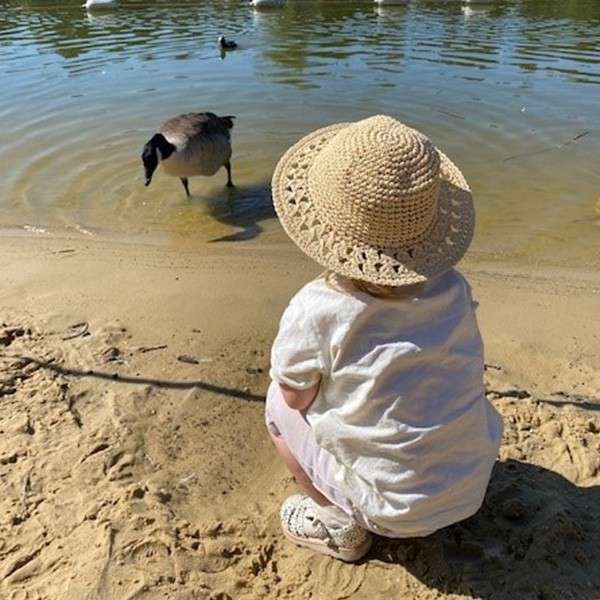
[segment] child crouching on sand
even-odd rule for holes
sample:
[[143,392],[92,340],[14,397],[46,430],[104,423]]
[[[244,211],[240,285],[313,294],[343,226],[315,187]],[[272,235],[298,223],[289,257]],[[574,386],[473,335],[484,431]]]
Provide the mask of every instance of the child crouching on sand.
[[485,397],[483,382],[483,349],[468,282],[452,267],[460,260],[472,239],[475,215],[469,188],[459,169],[422,134],[389,117],[379,116],[351,124],[339,124],[316,131],[293,146],[279,162],[272,182],[276,210],[287,233],[304,252],[328,270],[299,291],[285,310],[272,351],[271,385],[266,404],[266,422],[277,451],[306,495],[292,495],[282,505],[281,521],[284,534],[296,544],[348,561],[359,560],[369,549],[373,532],[388,537],[420,537],[473,515],[481,505],[501,439],[502,421]]

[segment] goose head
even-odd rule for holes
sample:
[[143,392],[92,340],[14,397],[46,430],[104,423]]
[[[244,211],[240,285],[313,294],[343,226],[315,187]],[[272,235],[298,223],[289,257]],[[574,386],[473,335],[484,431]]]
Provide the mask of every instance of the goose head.
[[145,186],[149,186],[151,182],[154,173],[160,161],[169,157],[176,149],[174,145],[169,142],[162,133],[157,133],[144,145],[141,157],[144,168],[144,182]]

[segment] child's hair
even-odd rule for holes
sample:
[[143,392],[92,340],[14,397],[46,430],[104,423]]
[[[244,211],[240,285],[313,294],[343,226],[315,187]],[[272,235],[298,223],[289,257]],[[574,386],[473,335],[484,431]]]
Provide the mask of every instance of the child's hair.
[[[380,299],[390,299],[401,300],[413,297],[422,289],[424,283],[418,283],[410,285],[398,286],[390,286],[368,282],[366,281],[343,277],[344,282],[348,282],[354,289]],[[327,270],[320,276],[325,280],[327,284],[339,290],[344,291],[344,286],[340,280],[340,275],[331,270]]]

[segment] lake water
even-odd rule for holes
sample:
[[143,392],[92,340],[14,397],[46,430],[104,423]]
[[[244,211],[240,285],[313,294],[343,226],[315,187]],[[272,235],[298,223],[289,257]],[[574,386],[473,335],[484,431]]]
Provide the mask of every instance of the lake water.
[[[271,207],[268,185],[276,160],[289,144],[319,126],[380,113],[391,114],[428,134],[463,170],[474,191],[479,215],[474,251],[484,257],[581,266],[598,264],[600,256],[600,1],[596,0],[505,0],[486,5],[414,0],[405,7],[375,8],[371,2],[289,0],[285,9],[258,12],[238,0],[122,1],[117,9],[88,15],[79,0],[2,1],[0,23],[0,229],[96,236],[139,236],[162,243],[249,240],[253,243],[280,242],[285,238]],[[195,109],[235,115],[233,170],[237,190],[226,191],[224,170],[211,179],[191,179],[192,199],[187,199],[179,181],[157,174],[150,189],[143,188],[140,155],[142,145],[167,117]],[[222,57],[215,43],[220,33],[236,40],[241,48]]]

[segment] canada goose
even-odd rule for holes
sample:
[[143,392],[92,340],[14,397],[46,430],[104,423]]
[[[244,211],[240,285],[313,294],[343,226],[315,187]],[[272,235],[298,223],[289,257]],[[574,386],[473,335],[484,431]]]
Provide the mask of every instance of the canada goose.
[[375,3],[380,6],[385,5],[404,5],[408,3],[408,0],[375,0]]
[[116,6],[118,0],[86,0],[85,4],[81,5],[88,10],[100,9],[105,8],[110,8]]
[[256,8],[268,8],[283,7],[286,0],[251,0],[251,4]]
[[226,39],[225,36],[221,35],[218,39],[218,41],[219,45],[222,50],[233,50],[238,48],[238,44],[235,41]]
[[230,130],[233,126],[234,115],[220,117],[211,112],[182,114],[168,120],[161,125],[159,130],[145,145],[141,156],[144,167],[146,186],[150,185],[154,173],[160,162],[165,173],[171,176],[179,177],[189,198],[188,176],[212,176],[224,165],[228,175],[227,187],[233,187],[230,162],[231,155]]

